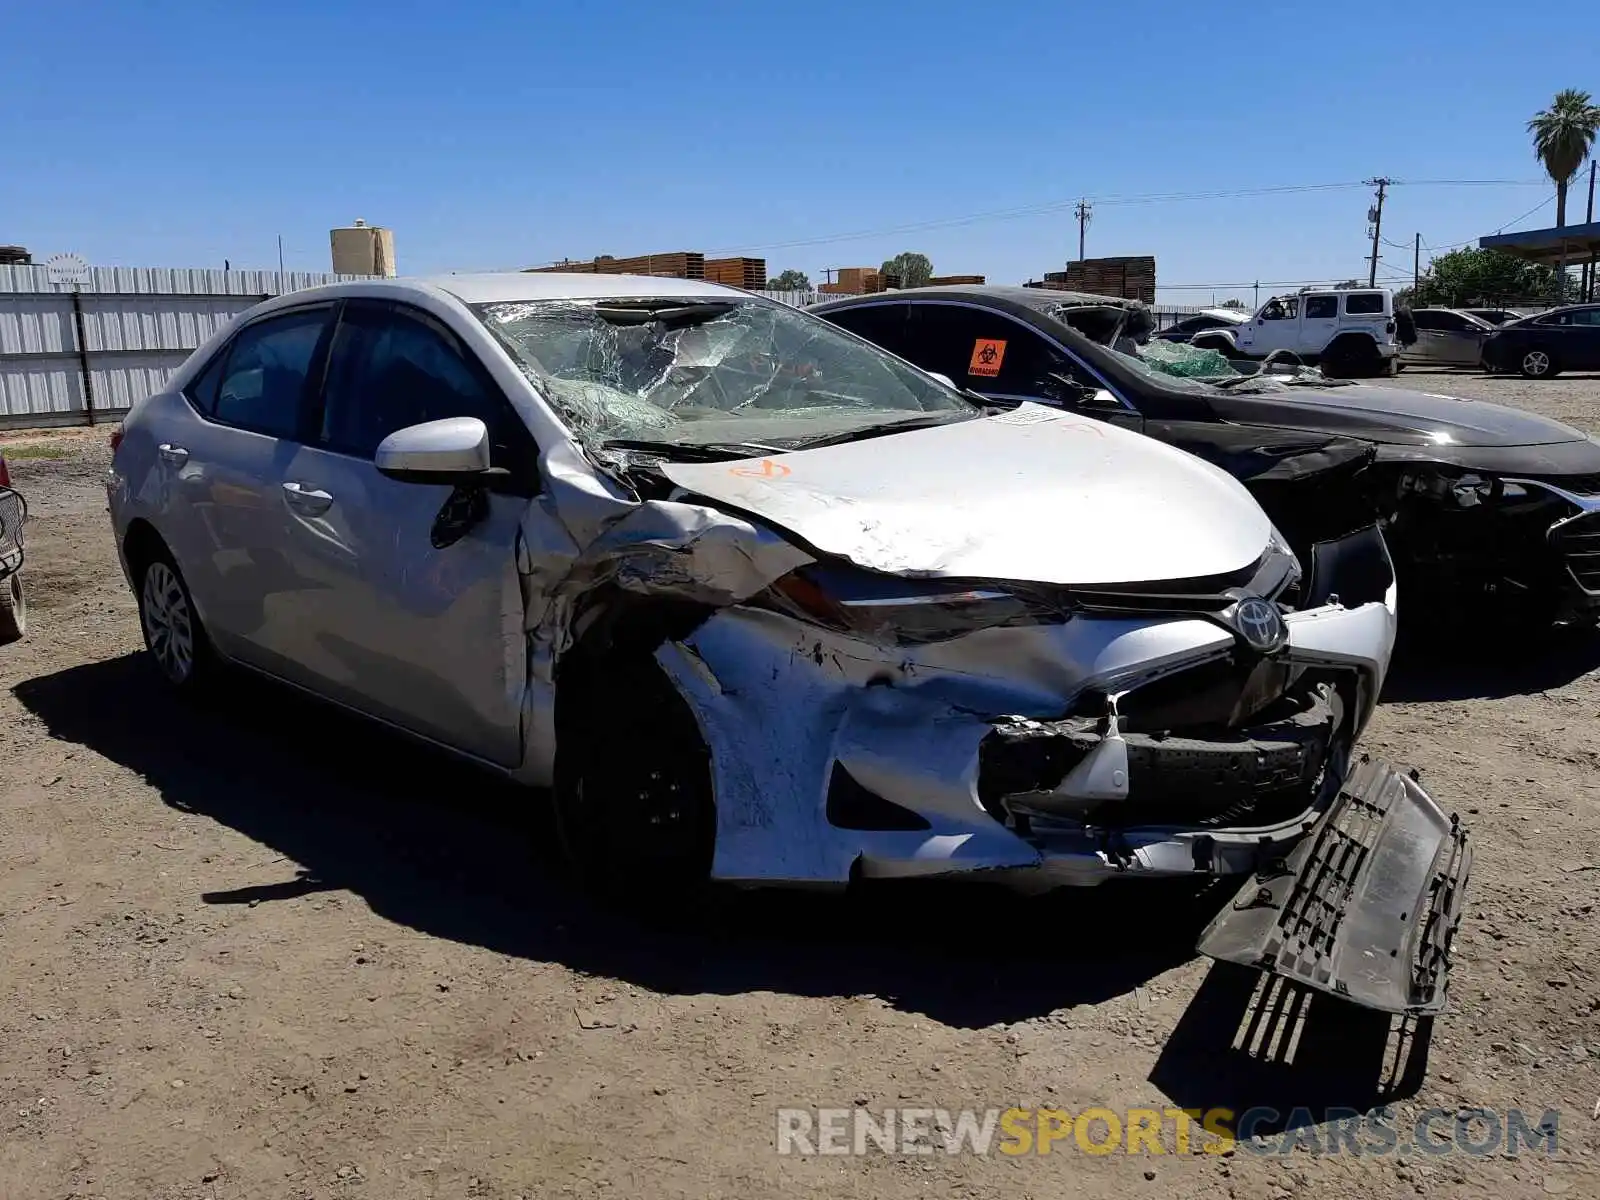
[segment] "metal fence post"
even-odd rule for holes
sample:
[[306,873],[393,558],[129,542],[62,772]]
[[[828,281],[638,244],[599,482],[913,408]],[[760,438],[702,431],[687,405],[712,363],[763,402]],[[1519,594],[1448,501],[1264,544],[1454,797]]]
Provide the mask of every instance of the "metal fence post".
[[72,284],[72,302],[79,360],[83,383],[86,410],[87,424],[91,426],[96,424],[93,388],[87,344],[85,322],[79,284]]

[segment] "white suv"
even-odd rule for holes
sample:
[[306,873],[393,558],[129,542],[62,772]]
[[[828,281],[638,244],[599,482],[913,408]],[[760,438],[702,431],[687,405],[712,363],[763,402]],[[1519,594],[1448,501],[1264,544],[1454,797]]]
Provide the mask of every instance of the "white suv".
[[1216,349],[1236,359],[1260,360],[1277,351],[1290,351],[1306,363],[1319,365],[1325,374],[1346,377],[1394,374],[1400,351],[1391,293],[1380,289],[1322,289],[1272,297],[1236,329],[1206,331],[1192,339],[1195,347]]

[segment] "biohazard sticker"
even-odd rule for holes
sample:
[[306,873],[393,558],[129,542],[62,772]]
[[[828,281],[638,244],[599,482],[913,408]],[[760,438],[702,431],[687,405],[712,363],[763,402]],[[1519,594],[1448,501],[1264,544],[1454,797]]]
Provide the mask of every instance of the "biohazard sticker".
[[992,377],[999,374],[1003,362],[1007,341],[999,339],[978,339],[975,344],[969,365],[969,375]]

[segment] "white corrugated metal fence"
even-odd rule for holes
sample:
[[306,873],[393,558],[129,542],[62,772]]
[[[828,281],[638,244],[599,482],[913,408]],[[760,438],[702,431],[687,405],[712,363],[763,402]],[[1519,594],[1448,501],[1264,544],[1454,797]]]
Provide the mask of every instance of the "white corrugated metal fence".
[[[93,419],[114,419],[137,399],[158,389],[191,352],[235,316],[269,296],[354,277],[319,273],[155,268],[94,268],[89,282],[77,287],[50,283],[45,266],[0,266],[0,427],[91,423],[88,397],[92,395]],[[79,341],[73,293],[81,310],[83,340]]]

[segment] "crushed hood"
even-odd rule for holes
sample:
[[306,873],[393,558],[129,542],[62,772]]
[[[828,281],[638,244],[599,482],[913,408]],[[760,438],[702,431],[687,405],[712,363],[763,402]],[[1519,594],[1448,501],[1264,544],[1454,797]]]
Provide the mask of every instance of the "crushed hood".
[[870,570],[901,575],[1029,581],[1061,585],[1158,582],[1230,573],[1251,566],[1267,547],[1271,522],[1241,484],[1223,471],[1186,453],[1118,427],[1027,403],[1005,414],[826,447],[735,461],[663,464],[665,476],[684,489],[787,531],[810,547]]
[[1486,402],[1382,386],[1354,385],[1330,387],[1291,387],[1260,394],[1242,393],[1213,400],[1213,407],[1231,419],[1283,425],[1363,438],[1377,443],[1415,445],[1496,447],[1545,445],[1586,440],[1582,433],[1555,420],[1517,409]]

